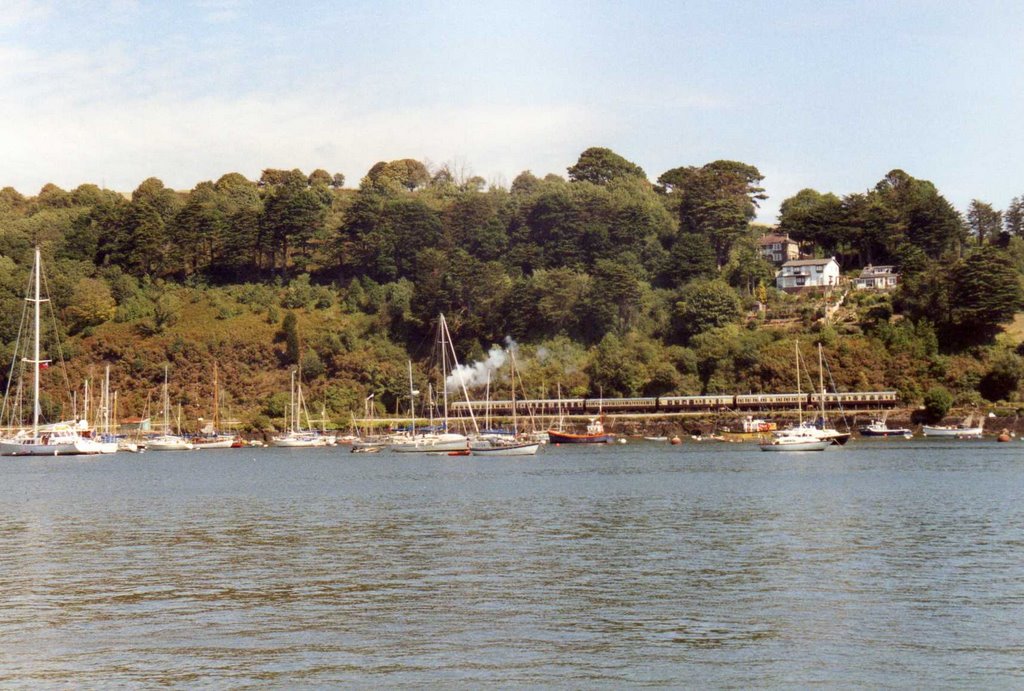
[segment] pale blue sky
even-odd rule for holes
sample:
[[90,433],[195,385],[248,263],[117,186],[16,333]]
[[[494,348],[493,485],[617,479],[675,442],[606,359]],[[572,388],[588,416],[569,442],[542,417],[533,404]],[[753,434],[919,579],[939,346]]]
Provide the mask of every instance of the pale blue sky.
[[233,171],[254,179],[268,166],[342,172],[353,186],[375,161],[406,157],[445,164],[505,185],[523,170],[561,174],[589,146],[607,146],[643,167],[652,180],[669,168],[726,158],[753,164],[763,172],[769,198],[760,219],[772,221],[782,200],[805,187],[842,194],[866,190],[896,166],[934,183],[961,210],[975,197],[1003,208],[1024,189],[1024,2],[782,2],[253,2],[218,0],[180,2],[3,0],[0,10],[0,183],[32,195],[48,181],[69,189],[89,181],[127,192],[151,175],[180,190]]

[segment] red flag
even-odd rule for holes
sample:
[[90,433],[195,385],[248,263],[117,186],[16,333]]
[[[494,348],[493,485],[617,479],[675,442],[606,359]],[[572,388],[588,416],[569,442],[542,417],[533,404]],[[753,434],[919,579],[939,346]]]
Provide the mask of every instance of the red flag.
[[42,362],[40,363],[39,364],[39,369],[41,370],[48,369],[50,363],[48,362]]

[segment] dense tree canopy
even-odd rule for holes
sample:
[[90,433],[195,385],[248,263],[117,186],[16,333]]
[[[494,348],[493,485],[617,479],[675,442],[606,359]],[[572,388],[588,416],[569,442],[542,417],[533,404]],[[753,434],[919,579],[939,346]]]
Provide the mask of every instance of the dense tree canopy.
[[[1014,198],[1004,212],[976,199],[962,216],[931,183],[894,169],[870,189],[842,194],[805,189],[782,201],[778,226],[812,256],[836,255],[848,277],[866,264],[893,264],[902,277],[900,290],[873,303],[851,295],[851,312],[864,308],[844,325],[824,327],[819,305],[774,291],[775,267],[762,258],[757,240],[767,228],[751,225],[764,194],[761,172],[751,164],[725,160],[670,168],[652,186],[642,168],[608,148],[590,147],[561,176],[520,172],[506,189],[454,165],[433,166],[409,158],[378,162],[350,189],[341,173],[267,168],[256,181],[234,172],[179,192],[150,177],[127,196],[87,184],[69,191],[48,183],[34,197],[0,188],[0,348],[10,349],[33,243],[60,267],[53,289],[67,331],[82,339],[108,324],[130,325],[134,333],[162,339],[181,328],[206,289],[216,320],[252,319],[283,334],[273,358],[279,366],[301,364],[326,386],[334,377],[350,388],[330,394],[338,401],[356,400],[351,381],[387,383],[393,400],[401,396],[403,373],[372,362],[369,352],[396,354],[431,342],[436,313],[445,312],[463,355],[479,353],[510,336],[527,345],[571,343],[578,364],[559,376],[585,393],[654,395],[675,390],[777,389],[789,374],[786,358],[776,352],[774,329],[813,328],[830,347],[855,349],[861,361],[882,353],[858,386],[900,386],[919,400],[930,383],[1006,399],[1017,394],[1020,356],[995,356],[957,382],[942,361],[978,347],[1006,349],[999,336],[1022,306],[1021,273],[1024,268],[1024,202]],[[159,376],[158,359],[172,359],[172,343],[157,354],[137,356],[139,377]],[[337,315],[331,333],[316,333],[312,313]],[[777,313],[784,327],[761,323],[754,301]]]

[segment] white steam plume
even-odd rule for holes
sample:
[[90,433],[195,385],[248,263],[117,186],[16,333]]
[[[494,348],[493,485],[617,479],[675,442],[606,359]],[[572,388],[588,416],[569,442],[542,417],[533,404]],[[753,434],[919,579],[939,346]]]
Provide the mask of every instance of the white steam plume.
[[[446,380],[446,387],[448,391],[460,391],[463,384],[469,389],[485,385],[488,379],[488,373],[492,374],[491,380],[495,378],[493,374],[504,365],[507,359],[507,353],[505,349],[495,344],[490,350],[486,359],[472,364],[461,364],[453,370]],[[506,341],[508,348],[514,348],[516,344],[511,338],[507,336]]]

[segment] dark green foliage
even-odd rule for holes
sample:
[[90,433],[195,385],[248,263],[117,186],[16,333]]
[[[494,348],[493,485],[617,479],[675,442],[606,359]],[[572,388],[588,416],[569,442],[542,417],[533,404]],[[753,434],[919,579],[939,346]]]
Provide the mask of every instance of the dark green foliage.
[[643,169],[607,148],[593,147],[584,151],[576,164],[568,168],[569,179],[578,182],[589,182],[600,185],[606,184],[616,178],[631,177],[645,179],[646,175]]
[[733,161],[715,161],[699,168],[690,166],[672,169],[659,177],[658,182],[666,192],[677,197],[681,230],[688,233],[704,235],[714,248],[718,267],[725,263],[734,240],[745,232],[755,215],[758,202],[767,198],[759,184],[763,178],[755,166]]
[[286,365],[293,365],[299,363],[300,353],[300,345],[296,315],[289,310],[286,314],[282,322],[281,331],[282,337],[285,343],[285,350],[282,362]]
[[270,186],[264,201],[263,213],[260,219],[260,231],[269,248],[269,269],[285,274],[290,266],[289,248],[295,247],[299,251],[297,257],[291,257],[301,268],[305,268],[305,259],[308,255],[311,243],[324,223],[331,201],[331,194],[326,185],[310,185],[308,178],[296,170],[282,176],[279,182]]
[[1010,234],[1003,229],[1003,213],[996,210],[989,204],[975,199],[970,202],[966,215],[967,226],[973,240],[979,244],[993,244],[1006,247]]
[[1008,206],[1003,216],[1005,227],[1005,232],[1012,237],[1020,238],[1024,236],[1024,196],[1019,197],[1015,197]]
[[679,287],[697,278],[710,279],[717,275],[717,260],[714,247],[705,235],[697,233],[680,233],[676,238],[670,251],[667,265],[662,269],[663,285],[670,287]]
[[[474,176],[405,159],[375,164],[356,189],[344,189],[344,175],[268,168],[256,183],[235,172],[177,193],[151,177],[127,197],[88,184],[69,191],[48,184],[33,198],[0,189],[0,349],[7,353],[16,334],[33,243],[43,243],[54,307],[75,344],[104,343],[90,351],[102,359],[138,363],[131,376],[156,376],[171,341],[214,350],[203,334],[244,322],[232,353],[273,370],[299,364],[330,406],[355,405],[373,385],[388,406],[405,396],[404,347],[420,358],[440,311],[446,314],[461,355],[483,353],[510,334],[528,347],[556,342],[564,358],[537,375],[552,396],[560,380],[568,393],[657,395],[673,392],[791,389],[792,357],[774,342],[788,329],[806,328],[836,352],[850,387],[898,388],[916,401],[934,382],[944,382],[961,402],[1017,396],[1015,360],[993,355],[995,338],[1022,305],[1020,275],[1024,267],[1024,202],[1015,198],[1003,215],[983,202],[972,203],[964,221],[932,184],[895,169],[870,190],[841,197],[808,189],[783,202],[780,224],[811,253],[836,255],[847,272],[864,263],[896,263],[903,285],[890,299],[848,299],[832,324],[820,324],[821,302],[778,294],[772,287],[775,269],[760,258],[756,241],[763,229],[749,225],[763,194],[757,167],[725,160],[667,171],[653,188],[640,167],[607,149],[592,148],[569,168],[569,179],[520,173],[507,191]],[[748,308],[758,299],[769,306],[767,312],[741,327],[741,294]],[[175,358],[197,357],[177,346]]]
[[960,216],[930,182],[916,179],[901,170],[893,170],[866,194],[852,194],[840,199],[832,194],[823,194],[807,188],[782,203],[780,211],[780,228],[799,241],[814,245],[819,253],[826,255],[852,256],[858,265],[895,263],[906,269],[914,270],[909,261],[916,251],[923,258],[937,259],[958,249],[967,236]]
[[942,420],[952,407],[953,401],[953,396],[948,390],[941,386],[934,386],[926,391],[923,398],[925,413],[929,421],[934,422],[938,422]]
[[982,396],[990,401],[1008,401],[1012,399],[1019,386],[1024,375],[1024,364],[1018,355],[1004,350],[993,361],[989,369],[981,379],[978,389]]
[[680,341],[685,343],[697,335],[736,321],[740,315],[741,303],[735,291],[725,282],[718,280],[707,281],[699,280],[689,284],[680,292],[673,316],[674,331]]
[[968,343],[989,342],[1004,324],[1012,320],[1013,316],[1024,304],[1020,275],[1004,252],[992,247],[984,247],[976,251],[955,267],[951,274],[949,326],[956,332],[954,337]]

